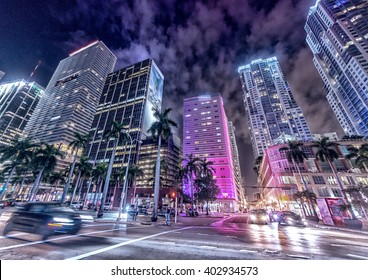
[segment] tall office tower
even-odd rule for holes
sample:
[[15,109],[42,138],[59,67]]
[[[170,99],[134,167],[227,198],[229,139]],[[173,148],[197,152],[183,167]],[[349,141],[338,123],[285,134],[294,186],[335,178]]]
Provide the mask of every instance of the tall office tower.
[[0,70],[0,80],[4,77],[6,73]]
[[92,125],[90,132],[92,139],[88,148],[88,156],[96,164],[104,162],[108,163],[112,153],[113,141],[106,142],[102,137],[104,132],[111,129],[113,120],[125,125],[127,130],[133,142],[126,145],[118,146],[113,167],[113,173],[125,166],[129,157],[129,150],[132,149],[129,164],[137,164],[137,157],[140,147],[139,142],[146,138],[147,131],[151,125],[155,120],[152,109],[155,107],[161,108],[164,78],[161,72],[152,59],[147,59],[109,74],[106,81]]
[[[102,41],[96,41],[88,45],[77,50],[60,62],[51,79],[46,89],[43,97],[36,108],[35,112],[26,126],[25,130],[28,135],[36,140],[59,146],[61,150],[66,150],[69,143],[74,140],[74,131],[83,134],[88,133],[101,95],[105,80],[108,74],[112,72],[116,61],[116,57],[106,46]],[[65,163],[63,167],[68,166],[72,157],[64,159]]]
[[229,134],[232,153],[234,172],[235,179],[236,183],[236,188],[238,195],[240,204],[242,208],[244,208],[246,203],[245,198],[245,194],[243,184],[243,178],[242,178],[240,165],[238,149],[236,141],[235,132],[236,129],[232,121],[229,121],[228,124]]
[[310,8],[309,14],[305,26],[307,36],[306,40],[313,54],[313,61],[324,83],[324,88],[327,99],[346,135],[361,135],[368,136],[368,1],[364,0],[340,0],[331,1],[322,0],[316,2],[316,5]]
[[[186,158],[191,154],[195,157],[212,161],[215,171],[214,176],[221,191],[215,202],[216,206],[212,206],[215,210],[218,206],[221,211],[231,212],[237,210],[239,206],[239,199],[234,171],[232,151],[229,134],[228,121],[225,113],[222,96],[218,95],[203,95],[185,99],[184,104],[183,146],[183,157]],[[184,183],[183,189],[186,194],[191,195],[191,187],[188,183]]]
[[[133,193],[138,194],[138,204],[148,205],[149,203],[153,203],[153,197],[152,197],[154,182],[155,165],[156,165],[158,145],[157,141],[153,141],[152,137],[149,137],[141,142],[143,142],[140,147],[138,165],[142,170],[145,175],[136,179],[136,190],[130,188],[128,198],[134,196]],[[160,185],[160,203],[166,204],[169,201],[163,201],[169,196],[170,192],[177,190],[178,184],[175,177],[180,166],[181,144],[179,137],[174,133],[168,140],[162,140],[161,149],[161,166],[160,178],[161,176]]]
[[274,141],[282,135],[292,135],[298,139],[305,140],[311,139],[311,133],[301,109],[297,104],[292,94],[290,87],[285,79],[278,61],[276,57],[272,57],[267,59],[260,59],[253,61],[249,64],[239,67],[238,72],[239,72],[244,94],[244,102],[249,129],[251,133],[251,140],[255,159],[263,153],[264,149],[274,144]]
[[29,83],[23,80],[21,80],[14,82],[0,84],[0,146],[9,145],[14,138],[24,136],[23,131],[41,97],[44,93],[44,88],[36,83],[35,82]]

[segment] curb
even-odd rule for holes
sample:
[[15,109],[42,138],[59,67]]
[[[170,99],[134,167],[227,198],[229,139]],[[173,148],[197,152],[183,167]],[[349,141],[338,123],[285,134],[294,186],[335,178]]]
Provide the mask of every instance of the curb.
[[357,230],[345,228],[333,227],[328,226],[324,225],[313,224],[309,223],[308,225],[312,226],[316,228],[325,229],[329,230],[342,231],[356,233],[364,234],[368,235],[368,231],[362,230]]

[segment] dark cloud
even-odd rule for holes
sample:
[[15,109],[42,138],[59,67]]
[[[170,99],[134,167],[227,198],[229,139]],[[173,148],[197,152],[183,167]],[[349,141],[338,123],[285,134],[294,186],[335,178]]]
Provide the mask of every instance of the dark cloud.
[[182,103],[184,98],[208,92],[220,92],[223,97],[228,118],[235,123],[243,174],[248,184],[255,184],[255,178],[252,170],[253,160],[242,97],[242,92],[237,71],[238,66],[248,63],[253,59],[277,56],[294,93],[295,97],[305,114],[312,131],[315,133],[341,130],[323,94],[321,79],[313,66],[311,54],[305,43],[304,23],[310,6],[314,5],[315,0],[267,0],[179,1],[169,0],[159,1],[137,0],[124,1],[114,0],[106,1],[78,0],[67,6],[63,2],[53,1],[47,2],[49,13],[57,27],[55,40],[61,43],[67,53],[89,41],[98,38],[111,48],[118,58],[117,69],[149,57],[153,58],[165,76],[164,97],[164,107],[175,107],[173,118],[178,119],[180,132],[182,125]]

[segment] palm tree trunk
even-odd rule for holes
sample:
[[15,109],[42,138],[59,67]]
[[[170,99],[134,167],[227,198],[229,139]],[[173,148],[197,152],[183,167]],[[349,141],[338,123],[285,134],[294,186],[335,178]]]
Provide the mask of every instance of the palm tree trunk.
[[88,185],[86,194],[84,200],[83,206],[85,207],[87,203],[88,194],[91,186],[92,184],[93,177],[90,177],[88,182],[87,185]]
[[154,222],[158,221],[157,220],[158,211],[159,195],[159,189],[160,171],[160,158],[161,140],[161,134],[158,139],[158,151],[156,163],[155,177],[154,194],[154,206],[151,220]]
[[112,169],[115,157],[117,147],[118,143],[118,139],[116,139],[110,160],[108,168],[105,182],[102,196],[101,203],[100,207],[98,211],[97,217],[102,217],[103,215],[104,207],[108,189],[109,187],[110,179],[112,171]]
[[38,187],[41,180],[42,175],[44,170],[44,166],[39,172],[33,185],[30,193],[30,197],[29,201],[32,201],[35,197],[37,193]]
[[70,207],[72,202],[73,202],[76,191],[78,187],[81,175],[81,171],[80,173],[79,171],[78,176],[75,187],[74,188],[72,196],[70,202]]
[[69,170],[68,178],[65,186],[63,192],[62,196],[60,200],[60,203],[64,203],[65,201],[66,196],[68,192],[70,186],[71,178],[72,178],[75,166],[78,152],[78,148],[77,148],[72,164]]
[[1,200],[5,199],[7,193],[7,189],[11,178],[15,169],[15,167],[13,167],[10,172],[6,182],[5,183],[3,187],[4,191],[3,189],[3,194]]

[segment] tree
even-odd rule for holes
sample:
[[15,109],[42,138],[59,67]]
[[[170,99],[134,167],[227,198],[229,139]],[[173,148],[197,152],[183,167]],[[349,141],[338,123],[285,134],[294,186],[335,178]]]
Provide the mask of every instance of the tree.
[[204,201],[207,207],[206,208],[206,215],[210,214],[209,213],[209,209],[208,204],[211,201],[215,201],[220,191],[220,189],[216,184],[216,180],[214,180],[212,175],[208,174],[207,175],[196,177],[195,182],[196,193],[195,195],[198,201]]
[[368,144],[363,144],[358,148],[351,146],[347,148],[349,152],[349,154],[345,156],[345,158],[351,160],[349,159],[355,158],[355,163],[358,167],[363,168],[364,168],[367,173],[368,171],[367,165],[368,163]]
[[368,186],[360,183],[358,185],[350,186],[348,186],[345,190],[344,188],[344,192],[348,194],[352,200],[352,204],[359,207],[367,220],[368,216],[366,210],[368,207],[368,202],[367,198],[368,194]]
[[[142,169],[138,166],[134,165],[130,165],[128,171],[128,182],[131,182],[134,189],[133,194],[133,198],[135,201],[136,189],[135,183],[137,178],[145,176],[144,175],[143,169]],[[133,202],[132,203],[133,205]]]
[[65,172],[51,172],[48,176],[47,181],[51,184],[49,185],[54,186],[52,192],[55,192],[58,185],[61,184],[61,185],[65,183],[66,181],[66,176]]
[[[339,158],[337,151],[332,148],[336,148],[339,144],[335,142],[331,141],[330,142],[328,137],[324,137],[319,141],[317,141],[311,146],[317,148],[316,157],[316,159],[321,161],[324,162],[328,162],[329,165],[335,177],[342,194],[347,204],[349,204],[349,201],[344,191],[344,188],[340,179],[337,175],[336,172],[335,168],[333,164],[334,160]],[[354,212],[352,210],[352,215],[355,220],[356,218]]]
[[[102,190],[103,179],[106,175],[107,174],[108,166],[106,163],[99,163],[92,171],[92,175],[95,181],[96,185],[96,189],[95,194],[93,199],[93,203],[96,208],[97,208],[98,202],[100,199],[101,190]],[[97,195],[98,193],[98,197]]]
[[194,209],[194,182],[193,180],[196,175],[199,174],[200,170],[200,158],[192,156],[194,155],[192,154],[191,154],[184,160],[186,161],[185,168],[186,175],[189,180],[188,180],[190,183],[190,189],[191,193],[190,194],[192,206],[193,211]]
[[57,162],[57,157],[63,157],[63,153],[53,146],[46,143],[42,143],[36,150],[33,158],[31,163],[35,166],[35,170],[39,172],[38,173],[35,181],[32,187],[30,194],[30,201],[34,199],[37,193],[38,187],[42,179],[42,176],[46,173],[52,172],[56,166]]
[[97,214],[98,218],[103,216],[104,207],[107,194],[107,191],[109,187],[110,179],[112,171],[113,164],[115,159],[116,150],[118,145],[126,142],[131,138],[125,130],[125,128],[123,124],[115,121],[112,122],[112,126],[111,128],[104,131],[103,137],[109,144],[109,141],[113,141],[113,150],[110,158],[103,190],[102,198],[100,207]]
[[[285,151],[286,153],[286,157],[289,163],[293,165],[293,167],[297,170],[298,174],[301,179],[303,186],[303,188],[304,192],[308,191],[307,183],[301,173],[300,169],[299,164],[303,164],[305,159],[309,159],[308,158],[307,154],[301,149],[304,145],[302,142],[298,141],[288,141],[288,146],[280,148],[279,151],[281,152]],[[319,217],[318,216],[315,210],[313,201],[306,197],[312,210],[315,217]],[[302,203],[302,206],[305,217],[307,215],[306,214],[303,203],[303,199],[301,199]],[[306,194],[308,193],[303,193]]]
[[74,132],[74,136],[75,140],[71,141],[67,148],[72,148],[72,154],[75,150],[73,161],[70,167],[69,172],[68,178],[66,182],[60,202],[63,203],[65,202],[65,199],[69,189],[76,162],[78,155],[79,148],[80,149],[84,150],[87,146],[90,140],[90,135],[88,134],[83,135],[77,132]]
[[172,108],[167,108],[161,112],[159,108],[154,108],[154,116],[156,120],[150,127],[147,132],[151,134],[153,138],[158,141],[158,151],[156,163],[155,177],[154,192],[154,208],[152,214],[151,220],[156,223],[157,219],[158,212],[159,194],[159,184],[160,174],[161,146],[161,142],[162,138],[167,139],[171,136],[172,132],[172,127],[177,127],[177,125],[174,121],[169,118],[169,114],[172,110]]
[[72,203],[78,186],[80,186],[78,198],[77,198],[79,202],[80,199],[81,191],[83,184],[83,180],[87,178],[87,177],[91,175],[93,168],[92,164],[90,163],[88,158],[84,156],[82,156],[79,162],[80,163],[76,163],[75,168],[77,170],[78,174],[78,178],[76,181],[75,188],[74,186],[73,194],[71,198],[71,201]]
[[14,171],[17,166],[27,165],[31,161],[34,151],[34,149],[38,147],[38,144],[32,143],[32,138],[19,139],[21,138],[15,138],[9,146],[4,146],[0,148],[0,162],[4,162],[8,161],[11,162],[11,168],[8,175],[7,179],[2,189],[4,195],[6,194],[9,183]]

